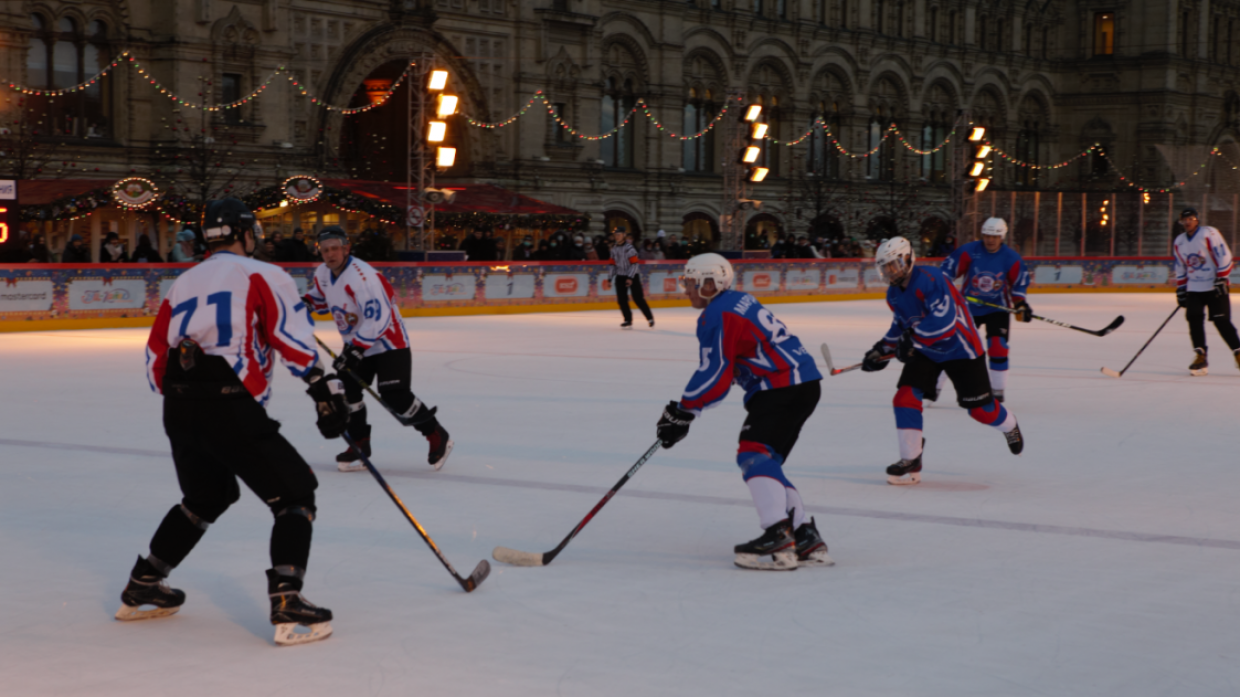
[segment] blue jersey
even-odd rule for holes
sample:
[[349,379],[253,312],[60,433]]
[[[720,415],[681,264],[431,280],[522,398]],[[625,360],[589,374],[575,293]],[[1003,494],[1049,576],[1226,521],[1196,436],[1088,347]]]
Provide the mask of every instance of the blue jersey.
[[805,349],[797,337],[789,333],[785,325],[751,295],[728,289],[716,296],[698,318],[697,336],[700,342],[701,363],[688,385],[680,403],[682,409],[696,414],[723,401],[734,382],[744,388],[746,403],[757,392],[791,386],[823,378],[809,351]]
[[[991,253],[986,250],[983,241],[974,241],[958,247],[940,266],[950,279],[964,278],[963,295],[1004,307],[1014,307],[1014,300],[1025,300],[1029,283],[1028,271],[1021,255],[1008,245],[1001,245],[998,251]],[[981,316],[1002,310],[970,302],[969,309],[974,316]]]
[[984,354],[983,345],[971,316],[965,309],[965,301],[960,292],[942,270],[926,266],[914,266],[907,287],[890,286],[887,293],[887,302],[894,315],[891,327],[883,340],[893,350],[905,330],[911,330],[916,349],[936,363],[954,360],[975,358]]

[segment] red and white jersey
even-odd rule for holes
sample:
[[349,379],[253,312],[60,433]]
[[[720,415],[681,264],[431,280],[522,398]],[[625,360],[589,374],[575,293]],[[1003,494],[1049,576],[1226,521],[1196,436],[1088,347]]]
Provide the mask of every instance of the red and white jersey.
[[1192,236],[1182,233],[1176,238],[1174,244],[1175,274],[1177,287],[1186,287],[1189,292],[1201,292],[1213,290],[1217,278],[1226,278],[1230,275],[1233,264],[1232,255],[1221,234],[1216,228],[1200,224]]
[[344,341],[365,350],[364,356],[376,355],[390,350],[408,348],[410,344],[396,301],[395,291],[386,278],[366,262],[350,256],[340,275],[335,277],[325,264],[318,266],[305,298],[316,312],[331,314]]
[[161,305],[148,341],[146,355],[148,378],[153,391],[162,393],[162,382],[167,366],[169,349],[187,338],[196,342],[204,353],[226,359],[250,394],[264,406],[270,395],[275,351],[293,374],[302,377],[318,363],[312,322],[293,279],[279,267],[228,252],[216,252],[206,260],[178,277]]

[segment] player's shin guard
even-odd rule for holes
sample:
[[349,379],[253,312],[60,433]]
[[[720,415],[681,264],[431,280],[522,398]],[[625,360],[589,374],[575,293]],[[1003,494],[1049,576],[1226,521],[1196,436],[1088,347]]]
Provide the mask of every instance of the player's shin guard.
[[213,515],[209,521],[194,513],[183,504],[178,504],[169,510],[153,537],[150,546],[152,556],[167,565],[165,576],[174,568],[179,565],[204,535],[209,526],[222,511]]
[[993,400],[990,404],[984,407],[975,407],[969,411],[970,416],[980,423],[993,427],[1006,434],[1016,428],[1017,423],[1014,415],[1001,404]]
[[804,509],[798,493],[782,471],[782,458],[766,445],[749,441],[742,441],[737,456],[737,462],[752,497],[759,516],[760,527],[766,529],[791,516],[794,528],[804,520]]
[[275,515],[270,544],[270,555],[273,567],[280,569],[288,567],[303,569],[307,566],[313,530],[312,522],[315,514],[314,495],[310,495],[286,505],[277,504],[281,508],[272,511]]
[[922,437],[923,425],[922,394],[921,390],[907,386],[903,386],[898,389],[893,401],[901,459],[913,461],[921,454],[923,438]]
[[1009,348],[1006,338],[995,336],[989,338],[988,347],[988,369],[992,390],[998,393],[1003,393],[1006,388],[1006,382],[1009,366]]

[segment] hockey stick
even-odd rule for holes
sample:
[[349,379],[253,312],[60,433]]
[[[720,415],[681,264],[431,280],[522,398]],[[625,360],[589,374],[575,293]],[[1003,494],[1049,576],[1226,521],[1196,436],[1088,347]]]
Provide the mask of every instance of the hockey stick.
[[[385,402],[379,394],[367,383],[362,380],[355,372],[350,369],[346,369],[346,371],[352,379],[362,386],[364,390],[400,422],[404,425],[407,425],[402,416]],[[331,357],[333,361],[339,356],[316,335],[315,340]]]
[[[865,364],[861,363],[848,366],[838,369],[835,368],[827,343],[821,343],[820,348],[828,369],[831,376],[859,369]],[[891,360],[895,354],[882,357],[885,360]]]
[[363,463],[422,538],[435,554],[444,566],[453,576],[466,592],[471,592],[486,579],[490,572],[490,565],[484,558],[467,578],[462,578],[455,570],[425,530],[409,511],[368,458],[354,443],[347,433],[341,435],[346,442],[360,457]]
[[519,566],[546,566],[553,560],[635,473],[648,461],[661,445],[661,441],[656,441],[645,453],[596,505],[577,525],[559,545],[552,550],[541,554],[516,550],[501,546],[497,546],[493,551],[493,558],[498,561]]
[[1101,372],[1109,377],[1120,378],[1131,366],[1175,315],[1181,307],[1178,304],[1173,311],[1128,363],[1123,369],[1117,372],[1106,367],[1101,368]]
[[[1031,314],[1031,318],[1050,323],[1054,325],[1079,331],[1096,336],[1102,337],[1110,333],[1123,324],[1125,318],[1121,315],[1114,319],[1108,326],[1101,330],[1092,330],[1083,328],[1037,315]],[[966,296],[967,301],[985,306],[1002,310],[1012,314],[1019,314],[1018,310],[983,301],[974,297]]]

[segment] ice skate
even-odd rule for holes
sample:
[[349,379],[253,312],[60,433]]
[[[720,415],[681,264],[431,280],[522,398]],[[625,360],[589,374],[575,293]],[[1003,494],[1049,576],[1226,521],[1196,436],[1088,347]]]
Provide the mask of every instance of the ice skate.
[[[1189,368],[1190,375],[1195,376],[1204,376],[1208,374],[1208,363],[1205,350],[1201,349],[1195,349],[1195,357]],[[1240,358],[1238,358],[1238,365],[1240,365]]]
[[428,463],[437,471],[442,468],[451,452],[454,444],[446,430],[436,422],[436,427],[434,432],[427,436],[430,447],[428,458]]
[[631,321],[625,321],[620,325],[621,329],[626,330],[631,330],[633,325]]
[[275,643],[279,645],[293,645],[306,643],[326,638],[332,634],[331,621],[333,617],[329,609],[318,607],[303,598],[300,592],[300,580],[292,577],[281,576],[273,569],[268,569],[267,573],[269,584],[269,596],[271,600],[271,610],[270,621],[275,627]]
[[[336,459],[339,472],[349,472],[362,471],[366,469],[360,455],[351,446],[343,452],[337,455]],[[360,447],[363,454],[368,457],[371,455],[370,437],[355,439],[355,443]]]
[[1002,403],[1004,402],[1004,390],[992,390],[993,397],[997,402]]
[[176,613],[187,597],[182,590],[169,588],[164,577],[147,560],[140,557],[128,583],[121,596],[122,604],[115,616],[116,620],[127,621],[165,617]]
[[[651,318],[648,322],[650,328],[654,328],[655,324],[655,320]],[[1238,365],[1240,365],[1240,357],[1238,357]]]
[[798,566],[832,566],[835,562],[827,555],[828,547],[816,527],[815,521],[812,517],[809,521],[803,523],[795,532],[796,551]]
[[1240,368],[1240,349],[1237,349],[1233,354],[1234,357],[1237,364],[1237,367]]
[[1004,434],[1009,448],[1012,454],[1019,455],[1023,450],[1024,441],[1018,423],[1011,431]]
[[922,457],[920,453],[915,459],[911,460],[902,459],[898,462],[891,465],[886,470],[888,483],[892,485],[912,485],[919,484],[921,480],[920,473],[922,469]]
[[[736,545],[734,549],[736,566],[743,568],[761,570],[794,570],[798,567],[796,541],[788,518],[766,529],[762,536],[744,544]],[[771,556],[772,561],[766,561],[761,558]]]

